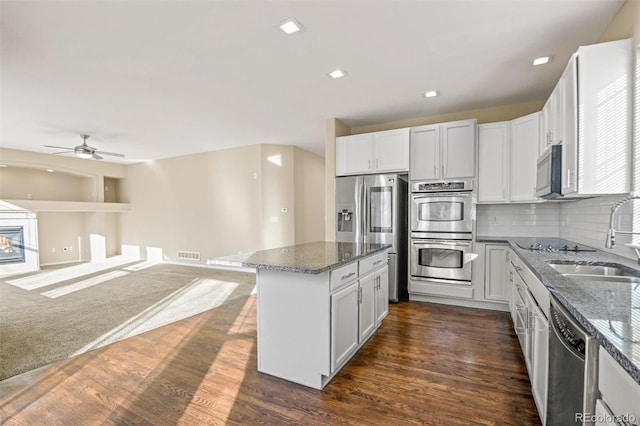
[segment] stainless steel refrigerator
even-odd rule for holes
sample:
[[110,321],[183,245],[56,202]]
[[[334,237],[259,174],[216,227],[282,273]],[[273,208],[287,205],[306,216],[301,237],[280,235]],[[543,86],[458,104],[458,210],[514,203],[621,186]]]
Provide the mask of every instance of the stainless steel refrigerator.
[[389,254],[389,300],[395,302],[408,299],[407,284],[407,242],[408,214],[407,210],[408,196],[408,182],[407,175],[390,174],[336,177],[336,241],[342,242],[392,244]]

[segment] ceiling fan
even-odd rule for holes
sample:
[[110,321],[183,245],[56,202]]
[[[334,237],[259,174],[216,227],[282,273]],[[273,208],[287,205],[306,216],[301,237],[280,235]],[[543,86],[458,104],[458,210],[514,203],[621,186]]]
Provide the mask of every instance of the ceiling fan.
[[57,152],[52,154],[57,154],[74,153],[78,158],[88,159],[92,158],[98,160],[104,159],[101,155],[105,155],[118,157],[125,158],[124,154],[107,152],[103,151],[99,151],[95,148],[88,145],[87,140],[90,135],[82,134],[81,137],[83,139],[83,143],[73,148],[69,147],[62,147],[58,146],[44,145],[44,147],[62,149],[66,151]]

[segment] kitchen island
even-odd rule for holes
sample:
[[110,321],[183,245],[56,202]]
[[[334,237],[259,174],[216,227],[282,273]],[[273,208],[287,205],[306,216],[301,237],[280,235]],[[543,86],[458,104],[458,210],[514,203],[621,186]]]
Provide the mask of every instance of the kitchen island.
[[206,264],[231,267],[255,268],[257,288],[257,346],[258,371],[321,390],[342,367],[375,332],[388,312],[388,250],[391,245],[324,242],[315,242],[208,260]]

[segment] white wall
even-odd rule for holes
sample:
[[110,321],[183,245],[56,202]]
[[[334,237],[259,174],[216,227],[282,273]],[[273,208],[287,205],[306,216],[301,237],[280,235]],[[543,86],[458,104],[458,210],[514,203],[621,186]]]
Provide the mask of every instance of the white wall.
[[294,152],[295,159],[294,182],[295,204],[295,243],[299,244],[317,241],[323,241],[325,236],[324,220],[325,200],[324,196],[325,186],[325,162],[324,158],[305,150],[295,147]]
[[[322,168],[312,166],[323,162],[322,158],[298,148],[282,145],[254,145],[250,146],[141,163],[129,166],[127,179],[120,182],[119,197],[131,203],[131,211],[120,215],[121,244],[140,246],[142,254],[149,247],[162,248],[164,260],[177,261],[177,250],[199,252],[203,264],[210,258],[294,244],[301,239],[315,238],[324,232],[323,221],[317,222],[317,211],[322,211],[322,205],[310,204],[299,212],[300,204],[306,205],[307,191],[302,191],[295,177],[302,178],[302,183],[323,182]],[[315,196],[324,199],[323,186],[317,184],[309,189]]]

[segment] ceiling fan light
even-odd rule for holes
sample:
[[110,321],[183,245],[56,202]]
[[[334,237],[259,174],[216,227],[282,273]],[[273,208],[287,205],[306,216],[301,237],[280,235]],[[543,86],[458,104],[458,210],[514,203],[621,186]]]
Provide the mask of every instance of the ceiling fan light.
[[94,156],[90,153],[84,152],[76,152],[76,156],[83,159],[89,159],[93,157]]

